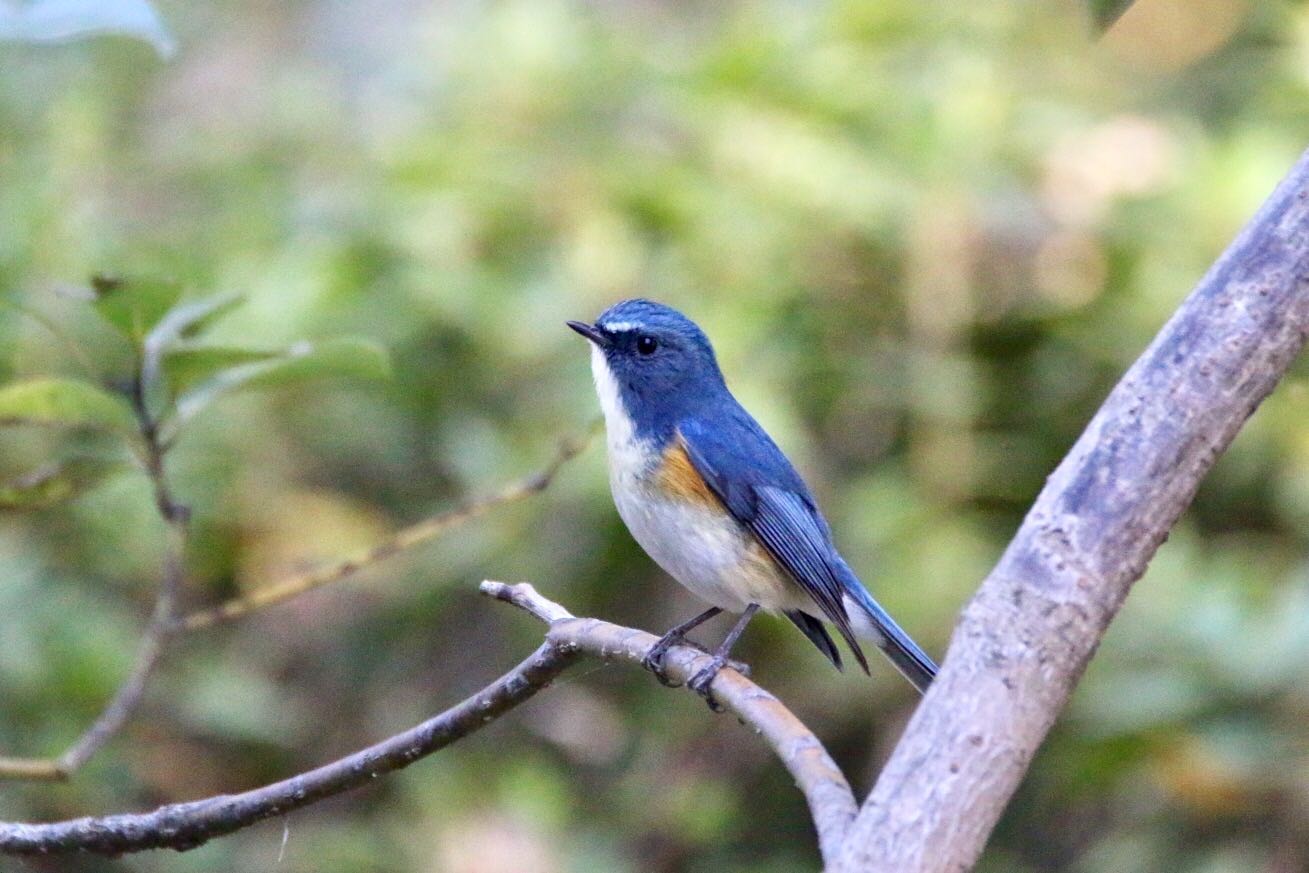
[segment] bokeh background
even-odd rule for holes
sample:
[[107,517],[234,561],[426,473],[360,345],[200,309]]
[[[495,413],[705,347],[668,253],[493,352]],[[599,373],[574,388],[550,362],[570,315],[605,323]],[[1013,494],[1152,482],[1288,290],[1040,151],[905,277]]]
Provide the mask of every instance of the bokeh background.
[[[0,297],[44,314],[77,350],[31,318],[0,308],[0,377],[63,372],[121,378],[106,332],[65,293],[97,272],[173,277],[198,294],[239,291],[249,302],[215,327],[215,337],[268,345],[347,334],[371,337],[392,350],[395,378],[383,384],[325,382],[227,399],[194,420],[171,457],[179,494],[195,511],[187,600],[204,604],[384,537],[392,530],[535,470],[597,414],[584,344],[561,324],[638,293],[679,305],[708,329],[732,386],[809,477],[851,563],[930,652],[943,653],[954,618],[1100,400],[1309,142],[1309,5],[1275,0],[1143,0],[1101,41],[1082,3],[1033,0],[713,3],[408,0],[156,4],[179,49],[169,60],[130,38],[0,47]],[[1304,363],[1249,422],[1132,595],[994,838],[981,869],[989,873],[1298,871],[1309,865],[1309,373]],[[254,786],[315,765],[415,723],[490,680],[540,641],[538,624],[475,593],[479,579],[529,580],[576,611],[659,631],[701,608],[643,556],[612,511],[599,440],[547,490],[351,581],[178,643],[129,728],[68,785],[0,784],[0,818],[43,819],[125,810]],[[3,871],[530,871],[795,871],[819,866],[801,796],[751,732],[631,668],[593,663],[475,737],[367,788],[195,850],[110,860],[0,861]],[[140,475],[122,475],[57,508],[0,516],[0,754],[55,755],[94,717],[127,670],[155,587],[162,534]],[[915,704],[910,688],[878,659],[872,676],[836,673],[786,622],[758,621],[738,651],[819,735],[864,792]],[[11,478],[68,448],[68,436],[0,431],[0,471]]]

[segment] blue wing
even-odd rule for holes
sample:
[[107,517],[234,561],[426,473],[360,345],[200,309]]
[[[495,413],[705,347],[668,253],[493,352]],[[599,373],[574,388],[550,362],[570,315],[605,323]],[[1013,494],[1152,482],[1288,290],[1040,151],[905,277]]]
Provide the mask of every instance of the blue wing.
[[[829,529],[803,481],[773,441],[741,406],[732,403],[728,419],[720,426],[710,427],[702,420],[690,416],[679,423],[678,430],[693,465],[731,514],[753,533],[840,632],[866,673],[867,662],[854,636],[843,598],[848,595],[871,624],[876,642],[893,664],[922,692],[936,675],[936,665],[875,601],[835,549]],[[841,661],[820,623],[801,612],[790,617],[838,667]]]
[[843,601],[845,590],[829,530],[802,480],[774,442],[740,406],[733,404],[730,420],[712,428],[695,416],[681,420],[677,428],[693,465],[732,515],[755,535],[772,556],[802,588],[847,642],[861,667],[867,672],[867,661],[855,637]]

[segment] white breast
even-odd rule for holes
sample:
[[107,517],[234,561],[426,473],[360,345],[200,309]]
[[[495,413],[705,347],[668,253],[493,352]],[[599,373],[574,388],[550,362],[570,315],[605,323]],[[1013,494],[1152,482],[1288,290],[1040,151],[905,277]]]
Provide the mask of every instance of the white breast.
[[696,504],[665,498],[652,483],[661,459],[655,447],[637,437],[636,430],[626,410],[617,383],[601,350],[592,348],[592,370],[606,425],[611,490],[617,510],[635,539],[662,568],[693,593],[710,604],[732,612],[740,612],[753,602],[771,610],[813,607],[796,585],[773,569],[771,563],[757,560],[753,539],[743,527],[724,512]]

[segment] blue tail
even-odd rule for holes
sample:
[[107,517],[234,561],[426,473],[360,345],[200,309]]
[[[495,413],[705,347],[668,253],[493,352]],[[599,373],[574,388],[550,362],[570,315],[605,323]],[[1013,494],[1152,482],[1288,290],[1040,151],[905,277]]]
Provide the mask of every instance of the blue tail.
[[[849,598],[861,609],[871,626],[870,636],[893,664],[920,692],[925,692],[936,675],[937,667],[931,658],[910,638],[875,600],[844,561],[839,561],[845,590]],[[866,623],[859,620],[861,616],[851,615],[852,623],[857,630]]]

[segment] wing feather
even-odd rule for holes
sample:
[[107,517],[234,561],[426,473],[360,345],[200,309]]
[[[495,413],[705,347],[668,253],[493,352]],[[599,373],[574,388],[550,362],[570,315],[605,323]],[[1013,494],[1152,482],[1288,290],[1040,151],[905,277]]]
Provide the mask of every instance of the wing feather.
[[[797,475],[769,438],[750,420],[756,441],[753,445],[727,444],[713,437],[713,431],[694,419],[682,422],[677,431],[693,465],[725,506],[759,541],[813,601],[844,638],[864,672],[868,671],[867,661],[855,637],[843,601],[844,587],[832,560],[833,549],[829,533]],[[768,476],[773,481],[760,481],[761,473]]]

